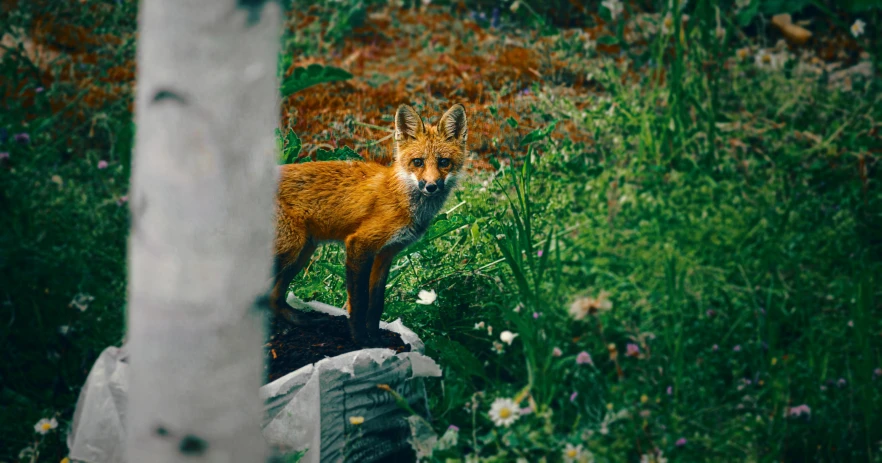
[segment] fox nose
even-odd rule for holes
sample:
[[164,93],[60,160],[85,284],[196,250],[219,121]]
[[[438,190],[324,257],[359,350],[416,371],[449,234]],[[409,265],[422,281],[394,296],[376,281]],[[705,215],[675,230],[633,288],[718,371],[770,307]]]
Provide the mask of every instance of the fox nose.
[[434,183],[430,183],[432,184],[427,184],[425,188],[427,192],[432,193],[436,192],[438,190],[438,186]]

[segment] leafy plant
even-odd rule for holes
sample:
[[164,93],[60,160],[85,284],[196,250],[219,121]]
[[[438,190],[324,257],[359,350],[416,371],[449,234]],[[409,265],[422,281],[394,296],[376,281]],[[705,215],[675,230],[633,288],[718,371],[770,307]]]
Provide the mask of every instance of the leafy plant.
[[331,66],[324,66],[317,64],[312,64],[306,67],[296,67],[289,76],[284,79],[281,85],[281,93],[282,97],[287,97],[293,94],[318,84],[349,80],[353,75],[342,69]]

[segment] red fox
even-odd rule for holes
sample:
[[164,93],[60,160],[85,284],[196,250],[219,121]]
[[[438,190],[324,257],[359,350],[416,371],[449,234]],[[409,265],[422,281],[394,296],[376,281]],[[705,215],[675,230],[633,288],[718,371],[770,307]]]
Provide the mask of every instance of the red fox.
[[390,267],[396,254],[422,236],[452,190],[466,158],[467,123],[465,109],[458,103],[443,114],[436,126],[424,124],[422,118],[410,105],[400,105],[394,117],[394,158],[391,167],[371,162],[339,161],[314,162],[281,166],[276,207],[277,226],[275,244],[276,273],[275,284],[270,295],[270,304],[274,312],[294,324],[309,324],[314,320],[290,307],[285,299],[290,282],[309,261],[318,245],[329,242],[342,242],[346,250],[346,268],[347,308],[351,333],[355,342],[364,345],[375,343],[384,306],[385,286]]

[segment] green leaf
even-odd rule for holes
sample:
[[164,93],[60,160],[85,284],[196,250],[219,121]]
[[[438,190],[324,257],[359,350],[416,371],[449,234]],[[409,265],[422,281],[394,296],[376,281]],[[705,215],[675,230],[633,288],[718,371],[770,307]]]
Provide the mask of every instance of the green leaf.
[[519,127],[518,126],[518,122],[512,117],[508,117],[506,120],[506,121],[510,127],[515,128]]
[[[873,9],[882,9],[882,0],[846,0],[842,6],[848,11],[853,12],[851,13],[864,12]],[[817,2],[813,2],[813,3],[817,4]]]
[[295,162],[302,148],[302,142],[293,130],[288,132],[285,139],[286,144],[283,151],[284,155],[285,163],[288,164]]
[[607,23],[612,21],[612,15],[610,11],[607,7],[603,6],[605,7],[599,9],[599,14],[602,19]]
[[603,35],[605,36],[600,36],[596,41],[597,44],[606,45],[614,45],[618,44],[618,40],[615,36],[609,35]]
[[556,125],[557,121],[555,121],[545,127],[537,129],[529,133],[521,140],[520,145],[523,146],[533,142],[538,141],[547,137],[554,129]]
[[810,0],[764,0],[761,5],[761,9],[763,13],[771,16],[772,15],[788,13],[790,14],[797,13],[803,9],[811,3]]
[[753,0],[750,5],[738,12],[737,16],[738,22],[741,27],[746,27],[753,21],[754,17],[759,13],[760,0]]
[[437,353],[442,365],[448,365],[452,368],[467,376],[476,376],[480,378],[486,378],[486,372],[482,363],[473,353],[473,352],[458,342],[439,336],[432,338],[431,346]]
[[423,250],[434,240],[448,234],[457,229],[466,225],[475,223],[476,218],[470,215],[465,216],[457,215],[450,217],[443,213],[436,216],[423,238],[414,243],[403,252],[399,254],[400,258]]
[[332,151],[321,149],[317,150],[316,159],[318,161],[354,160],[361,160],[362,158],[357,152],[347,146],[343,146]]
[[281,88],[281,93],[282,97],[286,97],[312,86],[324,83],[348,80],[354,76],[348,72],[339,68],[328,66],[322,66],[317,64],[313,64],[306,67],[299,67],[295,68],[291,75],[284,79]]

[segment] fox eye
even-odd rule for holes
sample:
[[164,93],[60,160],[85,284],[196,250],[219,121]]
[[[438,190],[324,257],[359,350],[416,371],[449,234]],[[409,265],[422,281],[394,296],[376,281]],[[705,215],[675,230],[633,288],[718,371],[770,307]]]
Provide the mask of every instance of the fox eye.
[[424,163],[423,159],[417,158],[418,159],[413,159],[413,165],[416,167],[422,167]]
[[441,158],[438,161],[438,163],[439,167],[443,167],[441,168],[448,167],[450,164],[450,159],[448,158]]

